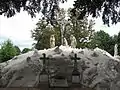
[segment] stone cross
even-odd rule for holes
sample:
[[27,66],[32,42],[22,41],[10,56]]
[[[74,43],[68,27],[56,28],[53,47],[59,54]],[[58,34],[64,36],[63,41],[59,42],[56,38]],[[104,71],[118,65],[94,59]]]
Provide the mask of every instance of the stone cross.
[[43,70],[45,70],[46,64],[46,60],[50,59],[48,57],[47,58],[45,53],[41,54],[43,55],[43,57],[39,58],[43,60]]
[[77,54],[75,54],[74,57],[71,57],[72,60],[74,60],[74,69],[77,70],[77,60],[80,60],[82,58],[77,57]]
[[80,58],[76,56],[78,55],[76,54],[75,53],[74,57],[70,58],[73,60],[74,60],[74,68],[72,74],[72,83],[77,83],[78,84],[79,83],[80,85],[81,75],[77,67],[77,60],[80,60]]

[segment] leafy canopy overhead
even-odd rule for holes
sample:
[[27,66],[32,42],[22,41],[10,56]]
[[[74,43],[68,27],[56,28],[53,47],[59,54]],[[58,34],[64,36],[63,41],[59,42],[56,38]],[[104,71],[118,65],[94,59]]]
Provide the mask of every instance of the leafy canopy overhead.
[[[29,15],[30,14],[33,18],[34,17],[36,13],[42,12],[45,17],[47,17],[48,20],[56,20],[55,14],[57,9],[58,11],[59,9],[59,2],[65,3],[64,2],[68,0],[1,0],[0,3],[0,12],[1,16],[3,14],[8,17],[12,17],[13,16],[17,13],[21,11],[22,8],[23,11],[27,11]],[[75,0],[75,3],[73,5],[74,7],[72,11],[74,14],[75,15],[76,15],[75,11],[79,12],[77,16],[79,16],[78,19],[84,19],[82,18],[86,15],[92,15],[93,17],[97,17],[101,14],[99,13],[102,12],[102,18],[103,22],[109,26],[110,20],[112,21],[112,24],[115,24],[120,21],[120,8],[119,10],[120,4],[120,0]],[[103,12],[102,10],[103,8]]]
[[54,14],[54,10],[58,8],[59,4],[59,2],[63,2],[62,3],[67,0],[0,0],[0,15],[4,14],[5,16],[10,17],[14,16],[15,14],[21,11],[22,8],[23,11],[27,11],[29,15],[30,14],[33,18],[34,17],[36,13],[42,12],[44,14],[42,15],[48,16],[46,15],[50,16],[49,18],[52,18],[50,17],[55,15]]
[[119,10],[120,4],[120,0],[76,0],[74,4],[74,8],[73,10],[74,14],[76,9],[77,10],[79,11],[79,19],[83,18],[83,16],[88,15],[92,15],[92,17],[96,17],[100,16],[101,11],[102,13],[102,19],[105,25],[106,23],[109,27],[110,19],[112,22],[112,24],[115,24],[120,21],[120,8]]

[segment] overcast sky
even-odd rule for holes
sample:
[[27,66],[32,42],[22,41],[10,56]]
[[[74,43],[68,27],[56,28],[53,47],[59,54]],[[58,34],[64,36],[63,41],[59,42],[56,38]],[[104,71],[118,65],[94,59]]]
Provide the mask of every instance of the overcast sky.
[[[14,44],[15,45],[19,46],[21,50],[26,47],[29,48],[31,48],[34,41],[33,40],[31,37],[31,33],[30,31],[35,28],[35,25],[39,19],[40,15],[36,15],[38,16],[35,18],[31,18],[30,15],[27,14],[27,12],[22,12],[15,15],[15,16],[11,18],[7,18],[2,15],[1,17],[0,15],[0,43],[1,43],[8,39],[8,38],[11,39]],[[95,20],[95,24],[96,23],[94,27],[96,31],[103,30],[111,35],[118,34],[120,26],[120,23],[119,23],[116,25],[112,25],[112,26],[108,28],[107,26],[103,25],[103,23],[101,19],[102,18],[99,18]],[[67,9],[70,7],[74,7],[71,5],[73,5],[73,1],[72,0],[68,0],[68,2],[64,4],[61,4],[60,7]]]

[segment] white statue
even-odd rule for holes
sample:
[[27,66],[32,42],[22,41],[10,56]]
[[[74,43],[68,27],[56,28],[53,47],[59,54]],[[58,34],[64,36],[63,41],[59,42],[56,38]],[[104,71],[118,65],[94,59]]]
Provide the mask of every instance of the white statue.
[[54,35],[51,35],[50,40],[50,48],[54,48],[55,46],[55,39]]
[[71,42],[71,46],[72,48],[76,48],[77,44],[76,38],[72,35],[70,37]]
[[119,45],[115,44],[114,49],[114,56],[117,56],[118,54],[118,46]]
[[68,46],[68,43],[65,37],[63,43],[64,46]]
[[38,52],[38,50],[34,48],[34,52],[33,55],[35,56],[39,55]]

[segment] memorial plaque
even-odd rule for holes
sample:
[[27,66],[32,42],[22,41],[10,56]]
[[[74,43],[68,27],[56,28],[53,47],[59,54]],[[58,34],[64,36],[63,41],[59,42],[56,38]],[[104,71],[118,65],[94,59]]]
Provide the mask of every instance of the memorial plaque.
[[48,82],[48,75],[40,75],[40,82]]
[[67,79],[61,79],[63,80],[57,79],[51,80],[52,82],[50,84],[51,87],[57,87],[61,88],[64,87],[68,87]]
[[80,77],[78,76],[72,76],[72,83],[80,83]]

